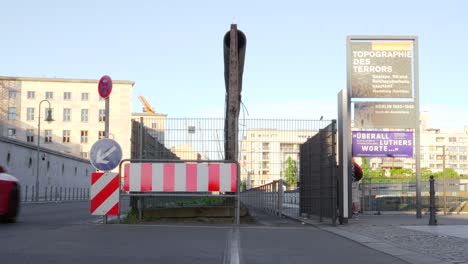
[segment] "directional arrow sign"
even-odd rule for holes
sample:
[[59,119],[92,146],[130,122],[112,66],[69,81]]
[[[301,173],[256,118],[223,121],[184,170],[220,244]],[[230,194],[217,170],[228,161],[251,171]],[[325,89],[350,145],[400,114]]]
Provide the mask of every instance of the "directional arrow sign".
[[98,170],[105,171],[109,171],[117,167],[121,160],[122,156],[122,150],[119,144],[114,140],[106,138],[97,141],[92,147],[90,153],[90,160],[93,166]]

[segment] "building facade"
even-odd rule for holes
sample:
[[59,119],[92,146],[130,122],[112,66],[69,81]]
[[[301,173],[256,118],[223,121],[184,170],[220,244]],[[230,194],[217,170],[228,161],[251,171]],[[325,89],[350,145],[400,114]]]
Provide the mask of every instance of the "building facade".
[[[445,168],[452,168],[461,175],[468,175],[468,127],[457,129],[440,129],[428,128],[421,130],[420,139],[420,161],[421,168],[426,168],[434,172],[442,172],[445,164]],[[394,168],[404,168],[416,170],[415,159],[411,158],[371,158],[369,161],[372,169],[378,169],[380,168],[387,169],[387,176],[389,176],[389,169]]]
[[[105,117],[105,100],[99,96],[97,89],[99,80],[10,77],[0,77],[0,136],[8,137],[36,146],[39,139],[42,147],[88,159],[91,147],[96,141],[104,136]],[[130,81],[113,81],[113,89],[110,97],[109,130],[110,136],[122,146],[123,158],[130,158],[131,116],[131,101],[134,82]],[[52,114],[53,122],[44,122],[49,104],[43,99],[49,101]],[[40,126],[40,140],[38,136],[39,115],[41,119]]]
[[246,131],[246,135],[241,142],[240,160],[239,161],[241,168],[241,179],[246,182],[247,188],[253,188],[280,179],[284,179],[288,156],[291,157],[296,169],[296,175],[298,178],[300,144],[304,143],[309,138],[316,134],[318,130],[286,130],[264,129],[253,129]]

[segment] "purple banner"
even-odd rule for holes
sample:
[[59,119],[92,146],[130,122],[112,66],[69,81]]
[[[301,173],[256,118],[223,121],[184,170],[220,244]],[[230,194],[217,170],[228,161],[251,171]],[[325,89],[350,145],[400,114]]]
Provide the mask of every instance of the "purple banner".
[[398,157],[413,158],[413,132],[402,131],[398,132],[394,131],[352,131],[352,157]]

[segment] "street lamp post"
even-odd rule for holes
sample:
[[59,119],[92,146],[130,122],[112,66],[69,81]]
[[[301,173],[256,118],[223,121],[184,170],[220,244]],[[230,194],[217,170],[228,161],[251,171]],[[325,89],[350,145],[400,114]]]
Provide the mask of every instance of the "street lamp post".
[[39,201],[39,167],[40,147],[40,132],[41,114],[41,105],[43,102],[47,102],[49,106],[45,120],[45,121],[50,122],[55,121],[52,119],[50,103],[48,100],[44,99],[39,104],[39,108],[38,125],[38,129],[37,148],[37,159],[36,182],[36,186],[35,201]]

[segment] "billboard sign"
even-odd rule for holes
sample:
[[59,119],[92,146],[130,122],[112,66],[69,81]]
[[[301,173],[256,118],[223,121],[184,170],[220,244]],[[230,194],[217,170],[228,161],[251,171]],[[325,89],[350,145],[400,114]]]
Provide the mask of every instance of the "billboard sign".
[[413,58],[413,45],[412,41],[392,41],[388,40],[384,41],[373,40],[369,41],[351,41],[348,43],[350,50],[348,66],[348,70],[351,74],[351,97],[356,98],[413,98],[412,86],[413,72],[412,64]]
[[413,132],[405,131],[352,131],[352,157],[396,157],[413,158],[413,144],[414,146]]
[[410,102],[354,102],[354,127],[363,129],[386,128],[400,128],[404,129],[415,128],[417,116],[414,103]]

